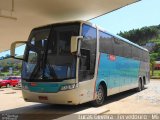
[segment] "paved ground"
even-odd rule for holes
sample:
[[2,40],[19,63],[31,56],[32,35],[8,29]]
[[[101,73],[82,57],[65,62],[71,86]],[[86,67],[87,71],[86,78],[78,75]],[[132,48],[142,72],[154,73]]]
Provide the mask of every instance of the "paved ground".
[[24,101],[20,90],[13,90],[10,88],[0,88],[0,113],[15,114],[24,114],[20,118],[22,117],[28,119],[34,118],[35,119],[37,117],[42,119],[46,118],[51,119],[59,118],[64,116],[66,115],[82,113],[95,114],[114,114],[119,113],[117,114],[138,113],[160,113],[160,80],[152,80],[150,84],[146,86],[146,89],[141,92],[138,92],[138,93],[133,90],[131,90],[127,92],[125,92],[109,97],[108,98],[106,102],[103,106],[96,108],[93,107],[88,103],[76,106],[56,105],[43,104],[35,103],[29,103]]
[[105,114],[109,114],[107,113],[113,114],[117,113],[121,114],[138,113],[144,114],[159,113],[160,115],[160,79],[158,82],[158,80],[156,81],[151,81],[151,83],[144,88],[146,89],[142,91],[137,93],[136,92],[132,90],[129,92],[128,93],[126,92],[118,94],[109,98],[108,102],[110,103],[106,104],[106,108],[108,108],[108,112],[105,112]]

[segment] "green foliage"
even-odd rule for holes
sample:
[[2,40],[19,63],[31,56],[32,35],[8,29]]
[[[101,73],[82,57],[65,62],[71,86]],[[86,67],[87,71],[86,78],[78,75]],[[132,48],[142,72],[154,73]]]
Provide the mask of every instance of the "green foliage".
[[[160,76],[160,70],[154,70],[154,75],[153,73],[154,78],[156,75],[157,77]],[[151,74],[151,73],[150,72],[150,74]]]
[[5,54],[7,55],[0,57],[0,61],[1,60],[7,59],[11,57],[9,54]]
[[134,29],[129,31],[121,32],[117,35],[119,35],[131,41],[140,45],[144,45],[152,39],[157,39],[155,40],[159,39],[158,43],[159,41],[160,43],[159,35],[160,37],[159,32],[160,34],[160,25],[156,26],[144,27],[140,29]]
[[2,73],[0,73],[0,76],[6,76]]
[[5,73],[3,72],[9,72],[9,68],[12,67],[13,70],[16,71],[20,71],[21,69],[22,61],[10,58],[6,59],[0,60],[0,67],[1,69],[2,67],[1,72]]
[[160,53],[151,53],[150,56],[150,60],[153,61],[154,61],[158,58],[159,54]]

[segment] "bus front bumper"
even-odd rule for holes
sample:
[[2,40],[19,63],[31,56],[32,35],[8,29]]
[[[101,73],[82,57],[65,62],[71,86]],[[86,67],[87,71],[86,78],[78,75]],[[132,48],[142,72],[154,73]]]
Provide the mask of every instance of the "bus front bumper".
[[28,90],[26,90],[22,89],[22,92],[24,100],[28,102],[37,102],[42,103],[57,104],[62,104],[75,105],[79,104],[79,94],[78,89],[67,90],[65,91],[60,91],[56,93],[41,93],[31,92]]

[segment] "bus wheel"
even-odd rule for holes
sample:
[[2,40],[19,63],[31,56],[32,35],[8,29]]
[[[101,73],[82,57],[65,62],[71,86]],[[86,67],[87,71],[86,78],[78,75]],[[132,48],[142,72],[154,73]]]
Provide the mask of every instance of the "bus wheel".
[[97,97],[96,100],[92,101],[92,104],[95,106],[101,106],[104,102],[105,98],[104,89],[102,85],[99,85],[97,93]]
[[137,92],[140,92],[142,89],[142,81],[143,80],[139,79],[138,84]]
[[145,89],[144,84],[144,79],[142,82],[142,90],[144,90]]

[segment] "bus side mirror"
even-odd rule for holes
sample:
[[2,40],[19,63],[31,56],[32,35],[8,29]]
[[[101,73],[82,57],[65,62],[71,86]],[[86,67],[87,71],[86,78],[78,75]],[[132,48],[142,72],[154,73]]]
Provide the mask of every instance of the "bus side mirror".
[[26,41],[15,41],[17,42],[13,42],[11,45],[10,50],[10,54],[12,58],[17,59],[23,60],[23,56],[26,45]]
[[80,43],[79,40],[80,42],[83,38],[83,36],[72,36],[71,39],[71,46],[70,50],[71,48],[71,53],[77,52],[78,51],[78,47],[80,47]]

